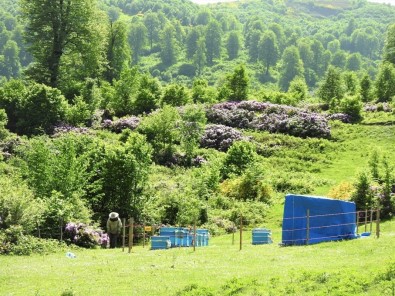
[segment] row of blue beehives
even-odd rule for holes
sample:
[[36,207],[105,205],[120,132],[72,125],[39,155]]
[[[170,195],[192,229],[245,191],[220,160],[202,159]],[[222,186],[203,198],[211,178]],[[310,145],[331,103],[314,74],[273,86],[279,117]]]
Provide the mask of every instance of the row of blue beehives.
[[164,249],[174,247],[189,247],[194,245],[194,239],[196,238],[195,246],[198,247],[204,246],[208,246],[209,237],[209,233],[207,229],[197,229],[195,234],[187,228],[175,227],[161,227],[159,231],[159,236],[155,236],[151,237],[151,249]]

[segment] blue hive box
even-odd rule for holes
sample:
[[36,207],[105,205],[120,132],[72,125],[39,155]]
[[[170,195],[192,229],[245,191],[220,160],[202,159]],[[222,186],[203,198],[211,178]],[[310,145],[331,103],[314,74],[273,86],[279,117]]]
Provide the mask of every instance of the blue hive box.
[[208,246],[209,238],[209,233],[208,229],[198,229],[197,232],[197,234],[201,235],[200,242],[201,244],[198,246]]
[[152,236],[151,239],[151,250],[163,249],[167,249],[171,247],[170,237],[166,236]]
[[266,244],[271,244],[272,242],[271,235],[271,231],[267,229],[261,228],[256,228],[252,230],[252,243],[253,245]]

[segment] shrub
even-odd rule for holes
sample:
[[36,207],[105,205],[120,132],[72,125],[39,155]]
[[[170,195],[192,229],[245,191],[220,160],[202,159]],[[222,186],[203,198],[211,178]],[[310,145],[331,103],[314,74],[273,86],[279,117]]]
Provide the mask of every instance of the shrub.
[[238,175],[242,174],[243,171],[255,161],[257,155],[256,150],[254,144],[244,141],[237,141],[239,142],[234,142],[228,151],[226,156],[224,162],[221,172],[223,177],[226,178],[233,174]]
[[204,133],[200,140],[200,146],[203,148],[213,148],[222,151],[227,151],[229,148],[235,141],[243,139],[242,133],[231,127],[228,127],[224,125],[207,125]]
[[0,231],[0,254],[9,255],[21,255],[42,254],[46,254],[54,252],[61,250],[65,250],[66,246],[65,244],[56,240],[50,239],[43,239],[37,238],[33,236],[24,234],[22,226],[12,226],[6,230]]
[[64,237],[66,242],[75,244],[78,246],[86,248],[94,248],[98,246],[107,247],[109,240],[108,235],[104,233],[101,229],[96,227],[87,225],[88,224],[70,222],[66,224],[64,231]]
[[331,188],[327,196],[335,199],[346,200],[350,200],[354,190],[354,185],[348,182],[342,182],[336,186]]
[[140,120],[138,117],[132,116],[130,117],[124,117],[114,121],[112,121],[108,119],[104,120],[102,124],[102,128],[110,130],[114,132],[119,133],[123,131],[125,129],[134,130],[139,126]]

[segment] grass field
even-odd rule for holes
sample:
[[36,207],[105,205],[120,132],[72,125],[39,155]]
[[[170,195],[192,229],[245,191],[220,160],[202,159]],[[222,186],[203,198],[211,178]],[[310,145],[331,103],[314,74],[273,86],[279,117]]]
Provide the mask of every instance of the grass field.
[[274,244],[257,246],[251,245],[251,232],[246,231],[243,236],[244,240],[243,247],[240,252],[238,236],[233,246],[231,236],[223,236],[211,239],[209,247],[196,248],[195,253],[192,248],[180,248],[152,251],[141,246],[134,247],[131,254],[121,249],[107,250],[77,250],[75,259],[68,259],[63,252],[44,256],[18,257],[4,256],[0,258],[0,295],[78,295],[393,295],[395,283],[395,221],[382,224],[382,236],[378,239],[371,237],[349,241],[326,243],[296,247],[282,247],[278,245],[279,237],[275,235]]

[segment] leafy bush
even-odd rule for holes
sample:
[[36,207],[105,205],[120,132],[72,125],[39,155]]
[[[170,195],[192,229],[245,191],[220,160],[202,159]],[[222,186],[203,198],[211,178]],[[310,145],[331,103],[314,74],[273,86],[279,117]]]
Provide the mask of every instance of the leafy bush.
[[242,173],[248,166],[252,165],[255,160],[257,155],[255,147],[252,143],[244,141],[238,141],[233,143],[229,149],[225,158],[221,171],[222,177],[226,178],[233,174],[238,175],[242,174]]
[[107,247],[109,240],[108,235],[104,233],[101,229],[96,227],[81,223],[76,223],[70,222],[66,224],[64,231],[64,237],[67,242],[75,244],[78,246],[86,248],[94,248],[98,246]]
[[213,148],[222,151],[227,151],[232,144],[236,141],[243,139],[242,133],[231,127],[228,127],[224,125],[207,125],[204,133],[200,140],[200,146],[204,148]]
[[58,241],[59,240],[46,239],[42,239],[29,235],[24,235],[22,226],[12,226],[5,230],[0,230],[0,255],[21,255],[42,254],[46,254],[54,252],[61,250],[65,250],[66,246],[65,244]]
[[129,117],[124,117],[114,121],[108,119],[104,120],[102,124],[102,128],[110,130],[114,132],[119,133],[123,131],[125,129],[134,130],[138,127],[140,122],[140,118],[133,116]]
[[304,109],[274,104],[251,101],[243,101],[241,102],[229,102],[216,104],[207,110],[207,117],[209,122],[227,125],[233,127],[237,127],[268,131],[272,133],[284,133],[305,138],[307,137],[330,138],[330,130],[327,119],[318,113],[314,113]]
[[335,199],[346,200],[350,200],[354,191],[354,185],[348,182],[342,182],[336,186],[331,188],[327,196]]

